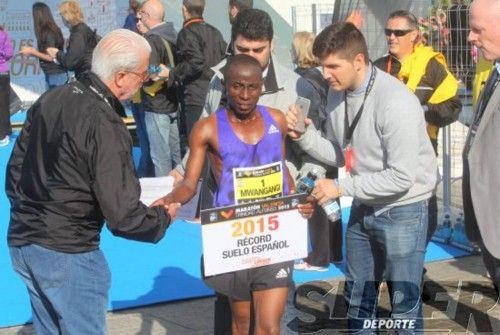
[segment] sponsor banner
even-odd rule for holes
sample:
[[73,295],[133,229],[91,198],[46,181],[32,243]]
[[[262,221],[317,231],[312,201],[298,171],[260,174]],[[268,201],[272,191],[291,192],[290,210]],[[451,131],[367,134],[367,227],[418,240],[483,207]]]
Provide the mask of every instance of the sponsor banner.
[[248,204],[211,209],[201,210],[202,234],[205,275],[209,276],[234,271],[262,266],[307,257],[307,220],[298,212],[297,205],[305,200],[305,195],[298,194],[289,196]]

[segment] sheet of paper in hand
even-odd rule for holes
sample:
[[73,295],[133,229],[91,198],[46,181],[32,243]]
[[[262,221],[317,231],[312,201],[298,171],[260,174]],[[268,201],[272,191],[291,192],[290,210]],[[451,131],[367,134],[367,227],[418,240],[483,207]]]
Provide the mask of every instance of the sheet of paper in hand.
[[[140,200],[145,204],[149,206],[156,200],[168,194],[173,190],[174,178],[170,176],[163,177],[145,178],[140,178],[141,192]],[[187,203],[181,206],[177,211],[176,219],[183,219],[189,221],[199,222],[199,219],[195,218],[198,205],[198,201],[201,183],[199,182],[197,194]]]

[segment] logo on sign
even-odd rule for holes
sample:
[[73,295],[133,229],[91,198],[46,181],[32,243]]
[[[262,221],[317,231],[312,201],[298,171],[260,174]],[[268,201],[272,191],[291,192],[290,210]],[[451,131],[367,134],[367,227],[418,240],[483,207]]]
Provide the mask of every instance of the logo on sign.
[[231,210],[224,211],[220,211],[220,215],[226,219],[227,219],[231,218],[234,214],[234,209],[229,209]]

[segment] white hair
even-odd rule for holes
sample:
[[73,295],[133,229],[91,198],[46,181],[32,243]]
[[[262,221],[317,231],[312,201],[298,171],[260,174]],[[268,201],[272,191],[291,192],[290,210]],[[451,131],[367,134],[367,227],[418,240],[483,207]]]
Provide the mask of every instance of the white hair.
[[136,70],[139,65],[141,56],[145,52],[149,54],[151,51],[151,47],[145,38],[134,32],[127,29],[118,29],[110,32],[101,39],[93,51],[92,60],[92,70],[101,80],[106,81],[110,80],[118,71],[125,70]]

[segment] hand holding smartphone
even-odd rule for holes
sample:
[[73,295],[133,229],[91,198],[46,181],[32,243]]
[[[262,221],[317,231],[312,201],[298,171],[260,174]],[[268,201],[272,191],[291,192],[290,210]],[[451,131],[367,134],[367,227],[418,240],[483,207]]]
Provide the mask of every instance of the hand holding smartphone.
[[310,100],[299,96],[296,100],[295,104],[298,112],[297,115],[297,122],[295,128],[298,132],[304,133],[305,131],[305,123],[304,121],[308,114],[310,105]]

